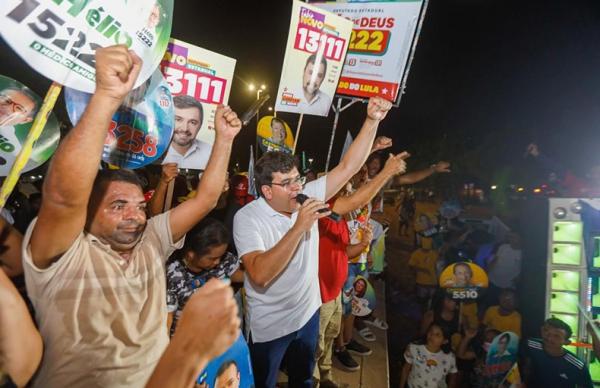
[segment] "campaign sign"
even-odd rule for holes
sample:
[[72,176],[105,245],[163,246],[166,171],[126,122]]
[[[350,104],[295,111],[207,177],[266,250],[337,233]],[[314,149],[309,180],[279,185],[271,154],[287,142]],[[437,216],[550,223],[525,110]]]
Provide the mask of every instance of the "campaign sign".
[[517,362],[518,354],[518,350],[519,338],[514,332],[504,332],[494,338],[488,351],[486,358],[486,362],[484,372],[486,379],[492,379],[500,383],[509,372],[513,366]]
[[135,86],[139,86],[150,77],[160,62],[167,45],[171,29],[173,6],[173,0],[95,0],[55,0],[51,1],[29,0],[3,0],[0,15],[0,34],[19,56],[37,71],[46,77],[71,88],[91,93],[95,90],[95,49],[122,43],[138,54],[143,60],[142,69]]
[[352,305],[352,314],[356,316],[367,316],[375,309],[376,301],[375,293],[373,288],[366,278],[360,276],[356,276],[351,290],[352,294],[351,307]]
[[248,347],[244,338],[241,333],[235,343],[223,354],[217,358],[213,359],[202,372],[197,380],[197,386],[204,388],[220,388],[225,387],[250,388],[254,388],[254,381],[250,356]]
[[236,60],[172,38],[160,66],[174,98],[175,112],[175,125],[173,139],[163,163],[177,163],[180,168],[184,168],[201,170],[205,169],[214,141],[214,124],[216,108],[220,104],[227,104],[234,72]]
[[327,116],[342,70],[352,28],[352,23],[348,20],[298,0],[294,0],[284,63],[274,110],[322,116]]
[[[161,157],[167,149],[172,134],[174,117],[173,100],[168,87],[160,71],[156,70],[153,76],[129,94],[112,118],[105,141],[102,158],[105,162],[123,168],[136,169],[149,164]],[[90,94],[65,87],[65,96],[67,111],[70,119],[75,126],[79,121],[91,97]]]
[[271,116],[263,116],[258,123],[257,133],[258,143],[260,148],[263,152],[274,151],[280,151],[288,153],[292,153],[292,151],[294,140],[292,132],[288,124],[284,121],[278,118]]
[[355,2],[342,3],[338,2],[317,4],[318,7],[352,20],[354,27],[350,39],[348,53],[341,78],[336,93],[356,97],[369,98],[375,96],[379,96],[392,101],[397,99],[419,21],[423,0],[402,0],[404,1],[372,2],[361,3]]
[[479,297],[481,289],[488,287],[488,277],[484,270],[475,264],[466,262],[459,262],[450,265],[443,270],[440,276],[440,287],[445,288],[448,294],[455,300],[474,300]]
[[[42,99],[28,88],[16,80],[0,75],[0,176],[7,176],[28,135],[34,119],[42,103]],[[55,115],[51,113],[40,136],[33,146],[30,158],[22,171],[24,172],[34,169],[47,161],[55,151],[60,140],[60,128]]]

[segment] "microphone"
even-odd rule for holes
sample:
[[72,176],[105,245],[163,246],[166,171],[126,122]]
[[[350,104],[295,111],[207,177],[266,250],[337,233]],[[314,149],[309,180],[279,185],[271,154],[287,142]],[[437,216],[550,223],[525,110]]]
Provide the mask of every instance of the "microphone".
[[[307,195],[300,193],[295,198],[297,202],[301,205],[309,198]],[[342,217],[338,214],[332,211],[330,215],[326,217],[336,222],[340,221]],[[323,208],[318,210],[319,213],[324,213],[329,211],[329,209]]]

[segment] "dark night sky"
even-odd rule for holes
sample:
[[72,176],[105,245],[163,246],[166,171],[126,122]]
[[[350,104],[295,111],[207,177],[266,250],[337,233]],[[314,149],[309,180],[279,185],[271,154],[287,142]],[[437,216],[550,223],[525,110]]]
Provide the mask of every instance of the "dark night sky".
[[[414,153],[413,166],[421,166],[440,158],[455,159],[457,150],[478,150],[474,155],[491,168],[507,165],[516,168],[527,162],[521,157],[528,142],[537,141],[545,151],[576,170],[583,170],[589,163],[600,163],[596,149],[600,143],[600,41],[600,2],[592,0],[529,1],[467,0],[431,0],[404,95],[399,108],[393,110],[381,127],[380,133],[394,138],[394,152],[406,149]],[[291,0],[265,0],[249,2],[195,1],[176,1],[172,36],[237,59],[236,74],[229,103],[240,113],[250,104],[255,96],[247,90],[242,80],[267,84],[272,95],[276,93],[288,32]],[[324,165],[333,119],[331,114],[328,118],[305,118],[298,146]],[[9,58],[10,51],[2,41],[0,48],[4,54],[0,66],[0,73],[20,80],[42,95],[49,83],[17,59]],[[338,157],[347,128],[356,135],[365,107],[357,104],[342,114],[334,148],[334,161]],[[233,160],[245,165],[248,159],[248,145],[255,143],[252,131],[247,129],[237,140]],[[297,115],[281,114],[295,128]],[[61,107],[57,107],[59,117],[66,120]]]

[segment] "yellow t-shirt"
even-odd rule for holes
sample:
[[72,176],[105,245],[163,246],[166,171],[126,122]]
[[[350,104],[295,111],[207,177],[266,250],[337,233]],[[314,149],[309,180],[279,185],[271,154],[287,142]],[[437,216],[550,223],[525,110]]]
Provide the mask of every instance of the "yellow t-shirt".
[[416,269],[416,282],[418,285],[431,286],[437,286],[436,264],[438,259],[438,252],[434,250],[418,249],[412,253],[408,265]]
[[501,315],[499,311],[499,306],[493,306],[488,308],[484,316],[483,323],[485,325],[488,327],[493,328],[501,332],[509,331],[514,332],[520,339],[521,335],[521,314],[514,310],[511,314],[507,315]]

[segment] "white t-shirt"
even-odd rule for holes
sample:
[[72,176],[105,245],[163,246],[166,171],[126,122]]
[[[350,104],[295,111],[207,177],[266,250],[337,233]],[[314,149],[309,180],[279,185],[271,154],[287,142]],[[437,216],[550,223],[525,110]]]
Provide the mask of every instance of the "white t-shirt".
[[205,169],[212,151],[212,145],[199,140],[195,139],[191,147],[187,151],[185,155],[182,155],[170,145],[167,154],[161,164],[172,163],[178,163],[178,168],[195,169],[205,170]]
[[519,249],[514,249],[508,244],[503,244],[498,249],[496,255],[497,257],[489,269],[488,274],[489,279],[492,283],[501,288],[514,288],[515,286],[513,279],[519,276],[521,269],[522,251]]
[[445,353],[442,351],[435,353],[430,352],[425,345],[409,344],[404,356],[406,361],[412,366],[408,379],[408,386],[411,388],[437,388],[446,387],[446,375],[457,372],[455,357],[453,353]]
[[[260,287],[253,284],[246,273],[244,284],[247,296],[250,329],[253,342],[267,342],[282,337],[298,330],[304,326],[319,308],[321,304],[318,276],[319,248],[319,234],[317,222],[309,232],[305,233],[296,250],[293,257],[283,272],[267,287]],[[254,251],[266,251],[274,247],[296,222],[297,212],[288,217],[276,211],[262,197],[241,208],[235,216],[233,229],[235,244],[240,257]],[[307,184],[303,191],[307,196],[325,200],[326,176]]]

